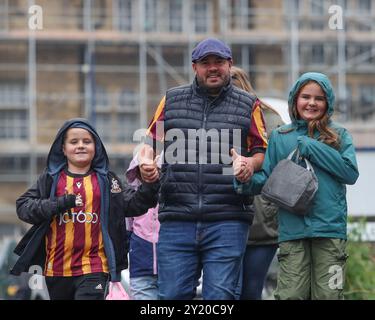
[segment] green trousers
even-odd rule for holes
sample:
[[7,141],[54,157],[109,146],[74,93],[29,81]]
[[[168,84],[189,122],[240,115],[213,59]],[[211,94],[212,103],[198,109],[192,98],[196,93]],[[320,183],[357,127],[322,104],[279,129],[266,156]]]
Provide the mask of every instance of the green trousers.
[[279,252],[278,256],[279,264],[279,271],[275,296],[276,299],[284,300],[288,299],[315,300],[334,300],[343,299],[343,291],[345,275],[345,267],[347,256],[345,252],[346,244],[346,240],[330,238],[309,238],[283,242],[279,244]]

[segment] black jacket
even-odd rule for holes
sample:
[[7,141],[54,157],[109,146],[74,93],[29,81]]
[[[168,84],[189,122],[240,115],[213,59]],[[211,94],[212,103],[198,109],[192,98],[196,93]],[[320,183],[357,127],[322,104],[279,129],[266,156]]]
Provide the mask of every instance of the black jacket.
[[119,281],[121,270],[127,268],[128,264],[127,258],[128,248],[126,235],[125,216],[138,216],[146,213],[148,209],[156,206],[159,183],[151,184],[143,184],[137,191],[128,186],[124,186],[116,175],[108,170],[108,158],[103,145],[95,130],[84,119],[74,119],[66,123],[58,133],[47,160],[48,167],[39,177],[36,183],[17,200],[17,214],[20,219],[33,225],[20,242],[14,252],[20,256],[10,273],[18,275],[22,272],[28,272],[30,266],[38,265],[44,268],[46,256],[45,247],[45,238],[54,215],[66,212],[69,207],[69,199],[55,196],[56,185],[61,171],[66,164],[61,159],[61,147],[64,135],[67,129],[73,127],[81,127],[91,131],[96,141],[96,152],[91,168],[97,173],[101,194],[101,215],[100,215],[105,252],[112,281]]

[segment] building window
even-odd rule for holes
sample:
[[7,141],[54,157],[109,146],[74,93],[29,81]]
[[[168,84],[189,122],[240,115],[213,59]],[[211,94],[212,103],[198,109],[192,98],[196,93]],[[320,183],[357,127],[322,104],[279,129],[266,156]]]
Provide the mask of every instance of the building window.
[[350,9],[348,4],[348,0],[341,0],[340,5],[342,5],[343,10],[347,11],[348,10]]
[[24,140],[28,138],[29,123],[28,122],[28,113],[27,94],[25,93],[27,89],[25,84],[16,82],[9,82],[5,83],[0,83],[0,139],[19,139]]
[[298,17],[300,14],[302,10],[302,5],[300,2],[300,0],[284,0],[283,3],[284,15],[289,16],[295,16],[298,20]]
[[111,141],[111,137],[113,134],[113,129],[111,125],[111,117],[110,113],[97,113],[96,116],[96,128],[99,135],[103,141],[104,142],[109,142]]
[[8,28],[8,18],[9,14],[8,9],[8,4],[4,1],[0,1],[0,30],[3,31],[7,30]]
[[[29,182],[31,171],[31,164],[30,160],[31,158],[29,154],[14,154],[12,155],[0,155],[0,182]],[[36,158],[36,173],[40,174],[44,170],[46,165],[47,155],[38,155]]]
[[325,63],[324,54],[324,48],[322,44],[316,44],[312,45],[312,53],[311,60],[312,64],[323,64]]
[[182,25],[183,21],[182,12],[182,0],[170,0],[169,5],[169,31],[172,32],[182,32]]
[[322,0],[313,0],[315,1],[311,1],[311,29],[316,30],[323,30],[325,26],[325,19],[324,15],[325,15],[324,5],[324,1]]
[[104,142],[109,143],[129,143],[133,142],[133,135],[136,130],[140,128],[139,123],[139,117],[138,113],[118,113],[114,114],[108,113],[98,113],[96,117],[96,126],[98,133]]
[[106,1],[102,0],[93,0],[91,4],[91,29],[94,30],[103,29],[105,26],[106,21],[107,17],[106,10]]
[[102,108],[98,104],[96,116],[96,127],[100,136],[102,137],[103,141],[113,143],[121,143],[132,142],[133,132],[139,128],[139,111],[137,107],[139,104],[139,98],[137,94],[134,90],[125,87],[120,93],[113,94],[111,98],[111,103],[108,102],[109,96],[104,94],[105,99],[103,99]]
[[345,50],[345,56],[346,60],[348,60],[355,56],[356,49],[355,45],[347,44],[346,43]]
[[284,12],[287,14],[293,14],[298,15],[300,11],[300,0],[288,0],[283,2],[284,4]]
[[207,33],[209,30],[209,23],[208,12],[209,10],[207,1],[197,0],[195,0],[193,8],[193,13],[192,11],[194,22],[194,31],[197,33]]
[[364,58],[363,64],[371,64],[375,63],[375,58],[373,54],[373,47],[375,51],[375,47],[371,45],[365,44],[361,44],[356,46],[356,51],[358,56],[363,56]]
[[121,93],[119,94],[119,98],[118,105],[120,110],[132,109],[136,109],[136,108],[138,104],[138,96],[135,91],[134,91],[130,89],[126,88],[127,89],[123,89]]
[[[296,28],[299,29],[306,28],[306,21],[304,21],[308,19],[302,19],[300,18],[300,14],[302,10],[300,2],[299,1],[301,0],[287,0],[283,1],[283,6],[284,14],[287,19],[286,21],[286,25],[288,29],[291,28],[291,22],[294,21],[296,25]],[[310,26],[307,27],[310,28]]]
[[23,83],[13,82],[8,82],[4,83],[0,83],[0,108],[3,107],[15,107],[20,108],[18,107],[26,108],[27,104],[26,85]]
[[6,156],[4,157],[0,157],[0,175],[8,175],[6,176],[15,175],[24,175],[28,173],[30,166],[29,157],[27,156]]
[[249,13],[249,1],[245,0],[232,0],[231,2],[232,14],[231,18],[232,24],[232,28],[234,29],[245,30],[250,28],[249,21],[250,20]]
[[116,125],[117,129],[117,131],[116,138],[117,142],[123,143],[125,142],[132,143],[133,141],[133,135],[136,130],[140,129],[139,120],[139,115],[137,114],[132,114],[126,113],[128,114],[121,114],[116,117],[117,121]]
[[375,85],[367,85],[365,84],[359,87],[359,93],[360,97],[359,102],[359,114],[361,119],[364,120],[368,120],[375,112]]
[[95,88],[95,103],[96,109],[101,110],[108,110],[110,107],[109,97],[107,92],[106,88],[100,85],[96,85]]
[[29,127],[28,124],[28,116],[26,110],[0,110],[0,139],[19,139],[24,140],[28,138],[28,131]]
[[130,0],[118,0],[118,6],[117,10],[118,11],[113,14],[117,17],[117,25],[119,30],[124,31],[132,31],[132,1]]
[[359,0],[358,3],[358,27],[357,29],[361,31],[369,31],[373,28],[375,28],[374,19],[372,13],[371,15],[372,7],[371,0]]
[[145,0],[145,16],[144,27],[145,31],[157,32],[157,1],[155,0]]
[[372,0],[358,0],[358,9],[359,13],[367,14],[371,13],[371,4]]

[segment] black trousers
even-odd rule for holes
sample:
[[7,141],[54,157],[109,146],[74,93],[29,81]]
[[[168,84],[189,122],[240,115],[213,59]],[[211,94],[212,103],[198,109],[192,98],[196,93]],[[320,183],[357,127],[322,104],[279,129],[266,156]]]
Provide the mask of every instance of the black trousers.
[[47,286],[51,300],[104,300],[105,293],[109,275],[106,273],[90,273],[92,274],[81,275],[83,276],[59,277],[45,277]]

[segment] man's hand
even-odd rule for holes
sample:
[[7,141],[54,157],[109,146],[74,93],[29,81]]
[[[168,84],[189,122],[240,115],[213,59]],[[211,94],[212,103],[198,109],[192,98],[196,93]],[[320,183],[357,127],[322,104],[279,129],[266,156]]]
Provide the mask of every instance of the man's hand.
[[251,157],[246,157],[239,155],[232,147],[231,152],[231,154],[233,162],[234,175],[236,179],[243,183],[249,181],[252,176],[254,172],[254,165],[253,158]]
[[144,145],[139,152],[138,157],[139,167],[142,180],[147,183],[152,183],[158,180],[159,178],[159,173],[157,165],[158,158],[157,156],[154,160],[154,152],[152,148],[148,145]]

